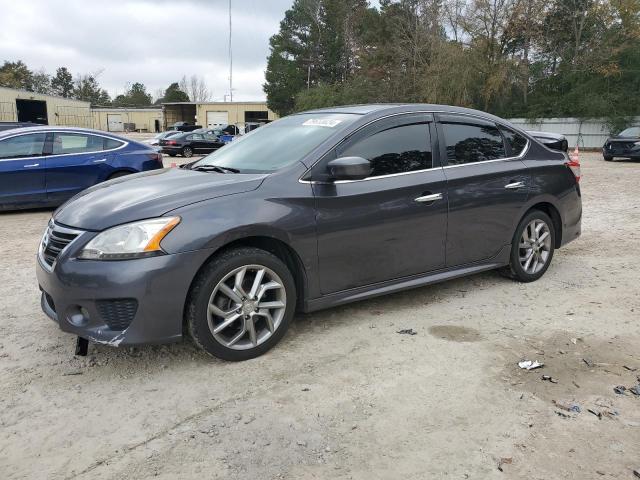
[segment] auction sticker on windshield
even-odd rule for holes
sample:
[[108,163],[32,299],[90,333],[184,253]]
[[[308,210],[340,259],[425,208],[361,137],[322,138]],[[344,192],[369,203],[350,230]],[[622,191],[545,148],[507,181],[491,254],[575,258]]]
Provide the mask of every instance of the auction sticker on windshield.
[[305,121],[302,125],[307,126],[316,126],[333,128],[343,121],[340,120],[332,119],[310,119]]

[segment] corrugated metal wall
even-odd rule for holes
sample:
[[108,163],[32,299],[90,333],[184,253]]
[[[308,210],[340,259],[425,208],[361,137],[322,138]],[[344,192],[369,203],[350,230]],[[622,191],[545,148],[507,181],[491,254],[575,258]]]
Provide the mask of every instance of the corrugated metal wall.
[[[601,148],[610,134],[603,119],[596,119],[582,120],[575,118],[553,118],[537,119],[533,122],[523,118],[517,118],[508,120],[523,130],[529,130],[544,131],[566,135],[570,147],[578,146],[582,148]],[[637,117],[635,123],[640,125],[640,117]]]

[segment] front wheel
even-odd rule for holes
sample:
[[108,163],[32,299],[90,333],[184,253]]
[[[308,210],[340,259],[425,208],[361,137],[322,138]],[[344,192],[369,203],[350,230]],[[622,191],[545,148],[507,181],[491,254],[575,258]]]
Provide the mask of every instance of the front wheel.
[[193,156],[193,151],[191,147],[184,147],[182,150],[182,155],[187,158],[189,158]]
[[250,359],[262,355],[274,346],[284,335],[293,317],[296,306],[296,289],[292,274],[284,263],[274,255],[261,249],[244,247],[227,251],[212,259],[198,275],[189,293],[186,310],[187,324],[194,343],[209,354],[225,360],[237,361]]
[[603,155],[604,160],[607,161],[612,161],[613,159],[613,157],[611,156]]
[[513,239],[509,266],[502,270],[503,274],[521,282],[532,282],[543,276],[550,264],[554,253],[555,239],[555,229],[552,221],[546,213],[534,209],[521,220],[517,228]]

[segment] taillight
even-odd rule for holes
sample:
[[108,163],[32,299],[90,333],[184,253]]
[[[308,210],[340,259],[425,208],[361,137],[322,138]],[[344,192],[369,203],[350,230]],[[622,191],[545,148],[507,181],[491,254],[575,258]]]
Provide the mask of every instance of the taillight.
[[178,143],[174,140],[167,140],[166,143],[168,145],[175,145]]

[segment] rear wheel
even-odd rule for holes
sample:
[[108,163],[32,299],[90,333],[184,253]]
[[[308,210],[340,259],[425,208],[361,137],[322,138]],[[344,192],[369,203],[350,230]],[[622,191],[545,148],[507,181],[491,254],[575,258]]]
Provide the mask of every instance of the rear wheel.
[[191,147],[190,147],[187,146],[182,149],[182,155],[187,158],[189,158],[193,156],[193,151]]
[[509,266],[502,271],[507,277],[523,282],[532,282],[543,276],[550,264],[554,253],[555,239],[555,231],[553,223],[547,214],[539,210],[532,210],[522,219],[517,228],[513,239]]
[[286,265],[277,257],[261,249],[244,247],[227,251],[211,260],[198,275],[190,291],[187,302],[186,318],[190,334],[196,344],[209,354],[225,360],[238,361],[257,357],[271,349],[284,335],[294,315],[296,303],[296,292],[293,277]]

